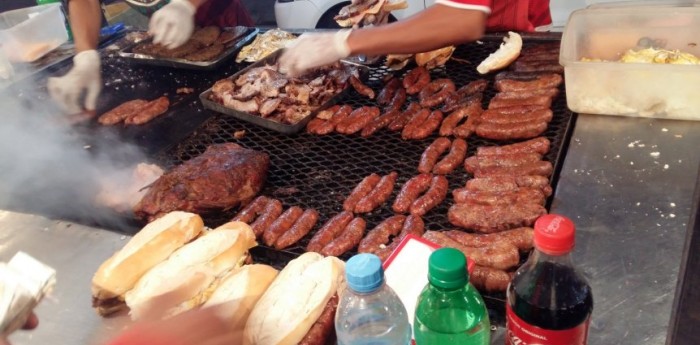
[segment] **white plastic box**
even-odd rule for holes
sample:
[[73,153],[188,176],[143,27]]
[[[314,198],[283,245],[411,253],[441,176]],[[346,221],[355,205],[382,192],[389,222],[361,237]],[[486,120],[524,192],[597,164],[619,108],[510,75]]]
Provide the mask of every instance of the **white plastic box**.
[[65,20],[60,4],[54,3],[5,12],[0,14],[0,44],[3,52],[10,61],[21,62],[33,62],[67,41],[68,35],[65,25]]
[[562,39],[560,62],[565,68],[565,78],[568,107],[574,112],[594,114],[651,117],[691,120],[700,120],[700,99],[698,92],[700,85],[700,65],[677,65],[611,62],[582,62],[581,58],[588,58],[615,61],[627,50],[635,48],[641,38],[649,38],[663,43],[665,49],[677,49],[700,57],[700,7],[686,6],[656,6],[592,8],[575,11],[570,17]]

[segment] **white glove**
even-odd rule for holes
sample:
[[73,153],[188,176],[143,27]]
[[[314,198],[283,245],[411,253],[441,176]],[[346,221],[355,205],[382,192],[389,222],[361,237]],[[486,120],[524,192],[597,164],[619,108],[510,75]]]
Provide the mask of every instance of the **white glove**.
[[301,75],[305,72],[310,69],[327,65],[342,59],[348,57],[350,53],[350,48],[346,42],[352,30],[341,30],[334,33],[307,33],[302,35],[289,46],[282,55],[279,60],[281,71],[293,77]]
[[84,106],[86,110],[93,111],[96,107],[96,102],[102,87],[100,64],[100,57],[97,51],[93,50],[89,50],[78,53],[73,60],[74,66],[65,76],[49,78],[48,83],[48,89],[52,98],[61,105],[64,110],[70,114],[76,114],[82,112],[82,108],[78,101],[83,92],[87,91]]
[[173,0],[162,8],[154,13],[149,24],[149,31],[154,37],[153,42],[159,44],[163,45],[170,49],[176,48],[184,44],[191,36],[194,30],[194,18],[196,11],[196,7],[187,0]]

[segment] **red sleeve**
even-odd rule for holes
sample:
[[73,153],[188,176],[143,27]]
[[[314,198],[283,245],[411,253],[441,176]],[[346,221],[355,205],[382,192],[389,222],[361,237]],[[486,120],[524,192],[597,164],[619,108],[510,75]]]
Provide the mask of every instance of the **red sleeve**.
[[488,14],[491,13],[491,6],[492,0],[436,0],[436,3],[451,7],[472,10],[476,10],[484,12]]

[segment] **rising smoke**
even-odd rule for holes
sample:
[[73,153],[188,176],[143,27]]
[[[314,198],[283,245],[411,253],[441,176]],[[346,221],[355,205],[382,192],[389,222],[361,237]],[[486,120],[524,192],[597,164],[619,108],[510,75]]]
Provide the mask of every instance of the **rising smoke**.
[[[99,134],[101,146],[94,142],[94,135],[84,135],[62,115],[45,93],[33,95],[26,92],[24,87],[21,94],[0,90],[0,208],[40,214],[53,217],[116,228],[129,228],[126,218],[111,210],[96,203],[96,198],[106,181],[112,184],[126,186],[131,182],[134,169],[137,163],[145,161],[145,157],[136,147],[119,141],[111,132],[105,131]],[[100,154],[93,152],[96,146],[100,147]]]

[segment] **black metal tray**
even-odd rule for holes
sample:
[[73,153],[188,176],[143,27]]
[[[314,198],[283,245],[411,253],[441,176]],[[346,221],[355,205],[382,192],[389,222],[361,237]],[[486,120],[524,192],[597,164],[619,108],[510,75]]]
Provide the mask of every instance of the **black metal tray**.
[[[151,39],[142,40],[121,50],[116,54],[121,58],[136,63],[157,66],[161,66],[175,68],[202,70],[212,70],[217,68],[230,59],[244,46],[250,43],[260,30],[257,28],[246,28],[246,32],[241,36],[230,44],[222,54],[214,60],[210,61],[199,62],[176,58],[170,58],[156,57],[144,54],[133,53],[133,49],[139,45],[150,42]],[[223,30],[230,30],[234,28],[226,28]]]
[[[205,108],[224,114],[232,116],[241,120],[249,122],[261,127],[285,134],[295,134],[303,130],[309,121],[313,119],[319,112],[333,105],[347,93],[350,87],[347,88],[334,96],[297,123],[293,124],[286,124],[259,116],[236,110],[225,106],[209,99],[212,92],[210,88],[200,94],[200,100]],[[277,51],[254,63],[228,78],[235,79],[239,76],[246,73],[252,69],[276,63],[277,59],[281,56],[283,49]],[[342,62],[357,67],[360,72],[361,79],[365,79],[370,70],[364,65],[344,61]]]

